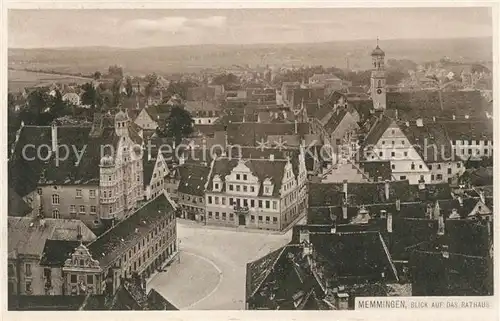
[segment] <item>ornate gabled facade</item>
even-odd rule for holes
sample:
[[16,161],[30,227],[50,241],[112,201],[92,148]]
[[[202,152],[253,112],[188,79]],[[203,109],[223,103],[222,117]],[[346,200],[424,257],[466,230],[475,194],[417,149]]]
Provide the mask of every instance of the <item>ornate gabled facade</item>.
[[278,158],[273,155],[266,159],[234,159],[222,158],[214,160],[206,190],[206,224],[212,224],[230,226],[244,226],[248,228],[275,230],[283,230],[304,214],[307,206],[306,187],[307,170],[305,166],[304,151],[292,153],[289,157]]
[[99,265],[99,261],[95,260],[91,255],[87,247],[82,244],[80,244],[71,255],[71,257],[66,260],[62,269],[65,280],[64,279],[63,293],[69,295],[84,295],[90,293],[96,294],[98,293],[102,293],[101,283],[101,273],[102,271]]

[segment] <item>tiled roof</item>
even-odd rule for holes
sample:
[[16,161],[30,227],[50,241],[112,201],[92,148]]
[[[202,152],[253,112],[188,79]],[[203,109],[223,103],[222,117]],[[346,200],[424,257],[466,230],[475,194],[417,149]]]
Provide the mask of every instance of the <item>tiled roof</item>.
[[40,265],[47,266],[63,267],[66,259],[70,258],[75,249],[79,246],[80,242],[76,240],[72,241],[50,240],[50,239],[45,242],[45,247],[44,247],[40,262]]
[[390,161],[379,161],[375,162],[361,162],[359,165],[368,175],[373,181],[377,181],[380,177],[383,181],[388,180],[392,180],[392,173]]
[[[422,115],[418,117],[431,118],[434,116],[448,117],[449,119],[452,115],[461,116],[468,115],[472,117],[484,117],[484,112],[488,110],[491,115],[492,111],[492,107],[481,95],[480,91],[462,91],[442,92],[443,110],[441,110],[441,106],[439,98],[439,93],[436,91],[419,91],[415,92],[399,92],[387,93],[387,109],[399,109],[400,117],[405,118],[412,117],[411,115]],[[409,112],[408,117],[404,115]]]
[[346,109],[342,108],[338,108],[331,116],[328,121],[324,126],[325,130],[329,133],[333,133],[344,118],[348,113]]
[[[411,193],[410,185],[408,181],[389,181],[389,199],[386,199],[385,190],[385,182],[365,183],[347,183],[347,201],[350,206],[354,206],[383,203],[391,203],[398,199],[403,202],[413,201],[417,196]],[[341,206],[344,195],[343,190],[343,183],[313,183],[309,185],[309,206]]]
[[77,240],[78,230],[82,232],[82,242],[88,242],[93,241],[96,237],[92,231],[79,220],[57,219],[48,218],[42,220],[34,218],[24,217],[8,217],[8,253],[15,252],[22,255],[28,255],[41,256],[47,240],[72,241]]
[[452,193],[450,185],[447,183],[440,183],[436,184],[425,184],[425,190],[420,191],[418,185],[411,185],[410,187],[412,195],[419,195],[419,198],[423,201],[431,201],[451,199],[452,197]]
[[474,120],[465,120],[461,121],[454,121],[442,122],[440,123],[446,132],[450,140],[493,140],[493,120],[476,121]]
[[191,113],[194,113],[200,111],[218,111],[220,110],[220,106],[215,103],[211,102],[203,101],[186,101],[185,104],[185,109]]
[[8,216],[14,216],[21,217],[25,216],[30,213],[33,209],[15,192],[15,190],[9,187],[8,190]]
[[166,299],[158,292],[153,288],[149,292],[147,296],[148,305],[148,309],[151,310],[179,310],[179,309]]
[[[422,158],[426,163],[441,162],[451,159],[453,152],[450,140],[445,129],[441,125],[440,123],[424,123],[422,127],[417,126],[413,124],[409,126],[401,125],[400,128]],[[431,146],[437,146],[437,150]],[[425,146],[429,147],[425,151]]]
[[261,285],[265,280],[271,272],[276,263],[281,256],[286,250],[286,246],[278,249],[262,257],[255,261],[251,262],[247,264],[246,273],[246,298],[247,300],[254,295]]
[[210,101],[215,99],[216,92],[216,88],[207,86],[205,87],[189,87],[187,91],[187,100],[190,101],[198,101],[202,100],[206,101]]
[[174,209],[172,205],[163,193],[139,209],[130,216],[117,224],[87,246],[94,259],[99,260],[101,267],[106,267],[110,265],[131,246],[134,245],[148,233],[155,228],[157,223],[173,213]]
[[297,123],[297,134],[295,132],[295,123],[231,123],[227,125],[228,143],[233,145],[248,146],[256,146],[257,142],[266,141],[266,138],[270,135],[298,135],[301,136],[310,133],[309,123]]
[[[273,196],[278,196],[280,192],[282,180],[284,175],[284,171],[287,161],[282,159],[276,159],[272,161],[268,159],[250,159],[241,161],[250,169],[251,173],[259,179],[261,185],[259,188],[259,196],[263,196],[263,189],[262,185],[265,179],[269,178],[274,185],[273,192]],[[224,182],[226,176],[230,174],[233,169],[238,165],[239,160],[233,159],[222,158],[215,160],[212,171],[207,190],[213,191],[212,180],[215,175],[219,175],[222,181]],[[298,163],[294,166],[291,159],[290,161],[295,170],[294,174],[297,175],[298,171]],[[226,190],[224,183],[222,191]]]
[[210,170],[210,166],[203,166],[196,164],[191,164],[187,163],[178,167],[180,175],[180,180],[178,188],[178,193],[180,193],[197,196],[203,196],[205,192],[205,185],[207,181]]
[[462,198],[462,203],[461,205],[458,199],[437,200],[441,214],[448,218],[454,209],[456,209],[461,218],[466,218],[472,211],[480,200],[479,198],[467,198]]
[[360,283],[359,281],[366,280],[373,281],[377,280],[398,281],[397,273],[386,245],[380,233],[368,231],[368,232],[336,233],[310,233],[310,240],[317,255],[318,264],[324,265],[326,271],[325,275],[334,275],[338,278],[347,282]]
[[[76,296],[70,295],[18,295],[9,297],[8,302],[8,310],[29,311],[78,311],[89,299],[83,295]],[[93,310],[100,310],[104,309],[105,296],[101,295],[91,296]]]
[[160,105],[156,105],[146,108],[146,111],[150,116],[152,120],[157,122],[160,121],[167,119],[170,114],[172,107],[166,104],[162,104]]
[[371,145],[375,145],[383,135],[388,128],[394,123],[394,120],[382,114],[381,114],[371,129],[368,134],[365,138],[362,145],[364,146]]

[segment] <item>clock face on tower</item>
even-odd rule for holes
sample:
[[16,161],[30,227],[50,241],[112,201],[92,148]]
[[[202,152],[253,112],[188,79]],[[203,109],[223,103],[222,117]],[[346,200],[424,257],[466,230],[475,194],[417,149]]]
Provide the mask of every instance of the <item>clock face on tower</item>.
[[379,90],[378,88],[376,92],[378,93],[376,94],[381,94],[382,92],[383,91],[379,88]]

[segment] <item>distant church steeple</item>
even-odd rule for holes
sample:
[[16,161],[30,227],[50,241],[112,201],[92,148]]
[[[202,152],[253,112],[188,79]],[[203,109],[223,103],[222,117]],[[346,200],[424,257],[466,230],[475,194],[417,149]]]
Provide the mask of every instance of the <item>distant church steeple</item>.
[[377,36],[377,45],[375,49],[371,53],[373,69],[371,75],[371,96],[373,104],[375,110],[386,110],[386,87],[385,64],[385,53],[380,49],[379,44],[379,40]]

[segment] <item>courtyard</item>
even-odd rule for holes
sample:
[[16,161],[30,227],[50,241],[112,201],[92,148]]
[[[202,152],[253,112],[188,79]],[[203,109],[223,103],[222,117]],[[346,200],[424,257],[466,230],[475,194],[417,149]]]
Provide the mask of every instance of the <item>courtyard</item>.
[[178,220],[177,230],[179,242],[179,255],[164,272],[157,273],[148,283],[148,290],[152,287],[180,309],[207,310],[240,310],[245,308],[245,302],[246,264],[288,243],[291,238],[291,229],[285,234],[258,232],[249,232],[223,228],[210,228],[190,221]]

